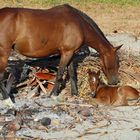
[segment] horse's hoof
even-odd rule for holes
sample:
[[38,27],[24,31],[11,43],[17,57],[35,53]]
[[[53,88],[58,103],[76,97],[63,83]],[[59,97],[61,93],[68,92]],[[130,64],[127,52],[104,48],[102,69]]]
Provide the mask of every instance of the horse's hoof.
[[48,97],[46,98],[51,98],[51,94],[50,94],[46,96]]
[[58,96],[60,94],[56,92],[51,92],[49,96],[51,97],[53,95],[54,96]]
[[59,93],[54,93],[53,96],[59,96]]
[[74,96],[78,96],[78,93],[73,93],[70,95]]

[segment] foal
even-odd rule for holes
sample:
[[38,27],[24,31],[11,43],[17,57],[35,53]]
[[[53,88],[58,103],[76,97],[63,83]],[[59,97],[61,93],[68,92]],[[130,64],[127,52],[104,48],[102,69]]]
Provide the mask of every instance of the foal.
[[100,76],[100,72],[99,70],[96,74],[96,72],[92,71],[89,70],[88,72],[89,76],[89,80],[90,88],[94,96],[95,101],[97,104],[110,105],[116,105],[114,106],[123,105],[128,105],[128,100],[134,100],[139,98],[139,92],[134,88],[130,86],[109,86],[105,85],[102,81],[101,83],[99,76]]

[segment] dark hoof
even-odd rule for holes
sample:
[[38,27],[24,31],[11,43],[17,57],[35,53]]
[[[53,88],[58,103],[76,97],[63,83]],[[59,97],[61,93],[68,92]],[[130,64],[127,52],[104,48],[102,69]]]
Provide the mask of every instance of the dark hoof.
[[51,98],[51,94],[50,94],[46,96],[48,97],[46,98]]
[[56,92],[54,92],[52,91],[49,96],[51,97],[53,95],[54,96],[58,96],[60,94]]
[[73,93],[70,95],[74,96],[78,96],[78,93]]

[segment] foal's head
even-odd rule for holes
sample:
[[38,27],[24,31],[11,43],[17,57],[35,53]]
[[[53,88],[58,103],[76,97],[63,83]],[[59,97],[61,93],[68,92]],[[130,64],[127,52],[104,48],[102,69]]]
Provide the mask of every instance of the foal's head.
[[89,80],[88,78],[89,82],[90,88],[92,92],[92,93],[94,96],[100,83],[100,77],[99,79],[100,73],[100,71],[97,72],[97,73],[93,71],[89,70],[88,69]]
[[105,53],[100,56],[101,60],[101,63],[103,71],[106,76],[108,80],[108,84],[112,84],[115,85],[117,84],[119,80],[118,79],[118,75],[119,63],[119,59],[117,54],[117,50],[118,50],[120,49],[122,45],[121,46],[115,47],[110,48],[110,51],[109,51]]

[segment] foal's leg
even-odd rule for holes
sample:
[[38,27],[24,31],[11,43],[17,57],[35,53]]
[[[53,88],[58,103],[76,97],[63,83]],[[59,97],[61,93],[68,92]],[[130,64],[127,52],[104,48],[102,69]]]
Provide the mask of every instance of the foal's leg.
[[128,100],[127,102],[126,96],[123,91],[123,88],[122,87],[118,88],[117,92],[118,96],[116,103],[117,101],[118,105],[127,106],[128,104]]
[[73,55],[73,52],[68,51],[70,52],[65,52],[65,54],[61,54],[60,64],[59,67],[56,77],[56,79],[54,87],[51,92],[50,95],[53,95],[58,96],[60,92],[61,86],[63,79],[62,78],[65,71],[65,69],[71,59]]
[[71,61],[69,66],[68,67],[68,73],[70,78],[71,84],[71,94],[74,95],[78,95],[77,83],[76,70],[75,72],[73,61]]

